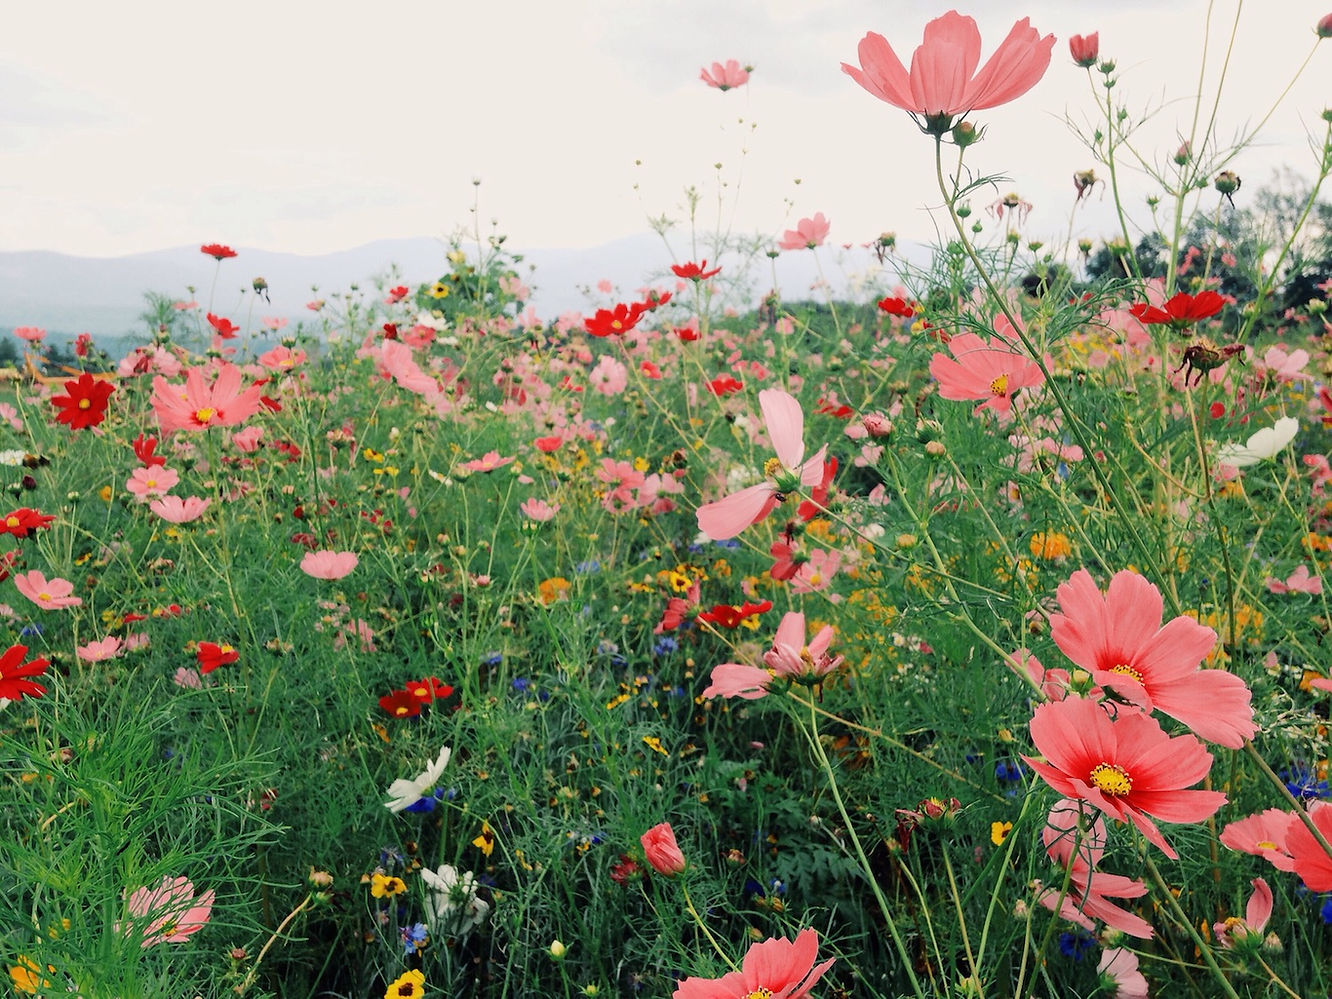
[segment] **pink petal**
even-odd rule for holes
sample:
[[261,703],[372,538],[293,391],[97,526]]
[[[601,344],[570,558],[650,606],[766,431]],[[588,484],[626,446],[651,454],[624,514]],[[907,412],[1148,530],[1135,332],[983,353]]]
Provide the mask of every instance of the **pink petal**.
[[775,453],[785,468],[794,469],[800,467],[804,452],[803,433],[803,412],[798,401],[782,390],[768,389],[759,392],[759,401]]
[[717,501],[704,505],[697,510],[697,521],[700,531],[712,540],[718,541],[733,538],[750,525],[762,519],[778,504],[776,490],[770,483],[764,482],[746,488]]

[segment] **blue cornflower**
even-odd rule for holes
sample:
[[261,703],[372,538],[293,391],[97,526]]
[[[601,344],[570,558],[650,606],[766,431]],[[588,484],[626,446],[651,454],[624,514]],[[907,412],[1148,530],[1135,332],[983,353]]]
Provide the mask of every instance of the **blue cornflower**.
[[503,654],[498,651],[491,652],[481,660],[481,665],[489,667],[498,666],[503,660]]
[[1321,799],[1329,797],[1329,786],[1327,780],[1319,780],[1316,774],[1303,765],[1297,764],[1286,770],[1282,770],[1279,775],[1285,783],[1287,788],[1294,797],[1306,800]]
[[679,644],[677,640],[670,636],[661,636],[655,643],[653,647],[653,655],[659,657],[668,655],[679,650]]
[[1074,931],[1061,933],[1059,937],[1060,952],[1078,962],[1096,945],[1096,939],[1084,930],[1078,929]]
[[401,933],[404,946],[404,955],[409,957],[425,949],[428,943],[429,935],[427,926],[423,923],[416,923],[411,926],[402,928]]
[[1025,775],[1025,770],[1018,761],[1004,760],[995,764],[995,776],[1002,783],[1012,783],[1021,781]]
[[576,563],[575,570],[580,573],[587,574],[595,573],[601,570],[601,563],[594,559]]

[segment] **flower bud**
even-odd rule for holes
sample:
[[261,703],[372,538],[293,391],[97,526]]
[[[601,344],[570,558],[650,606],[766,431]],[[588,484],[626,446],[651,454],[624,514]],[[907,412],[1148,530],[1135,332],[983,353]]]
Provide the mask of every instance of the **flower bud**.
[[1332,37],[1332,13],[1328,13],[1319,20],[1316,25],[1316,32],[1319,38],[1327,38]]
[[686,866],[685,858],[677,843],[672,827],[669,823],[660,823],[644,833],[641,839],[647,861],[658,873],[669,877],[683,872]]
[[871,438],[882,439],[891,436],[893,429],[893,422],[881,413],[871,413],[862,417],[862,424]]
[[1186,139],[1178,148],[1172,160],[1178,165],[1184,166],[1191,160],[1191,143]]
[[951,138],[955,145],[964,148],[980,140],[982,133],[975,128],[970,122],[963,121],[954,126],[951,133]]
[[1240,189],[1241,183],[1239,176],[1232,171],[1226,170],[1218,174],[1214,180],[1214,186],[1217,191],[1224,195],[1231,195]]
[[1099,32],[1094,32],[1086,36],[1078,35],[1071,36],[1069,40],[1070,54],[1076,66],[1083,68],[1090,68],[1097,62],[1099,50]]
[[567,947],[558,938],[549,945],[548,952],[552,960],[558,962],[563,960],[567,953]]

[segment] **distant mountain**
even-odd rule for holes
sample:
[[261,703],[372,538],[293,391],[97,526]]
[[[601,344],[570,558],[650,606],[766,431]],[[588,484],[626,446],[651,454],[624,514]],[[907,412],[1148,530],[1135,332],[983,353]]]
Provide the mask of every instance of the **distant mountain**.
[[[294,322],[311,317],[305,302],[347,290],[355,283],[366,289],[393,273],[393,283],[416,284],[435,280],[448,271],[444,240],[424,237],[381,240],[343,251],[309,257],[237,247],[239,256],[216,265],[194,245],[113,258],[86,258],[45,251],[0,251],[0,334],[19,326],[43,326],[57,344],[85,330],[100,338],[143,334],[144,293],[152,290],[184,301],[190,297],[206,308],[215,272],[219,274],[212,309],[239,322],[252,307],[254,324],[264,317],[284,317]],[[643,286],[673,287],[670,253],[660,237],[647,232],[588,249],[536,249],[524,251],[520,272],[534,293],[530,303],[541,317],[550,319],[568,310],[588,311],[616,297],[628,300]],[[810,289],[819,279],[815,254],[789,251],[771,261],[761,253],[749,265],[747,279],[737,286],[738,306],[750,307],[776,283],[787,301],[816,297]],[[893,283],[869,250],[830,248],[818,253],[828,280],[838,298],[866,298],[865,276],[877,272],[877,286]],[[271,304],[242,293],[257,275],[268,281]],[[737,278],[742,258],[730,253],[720,259],[726,277]],[[912,246],[903,250],[916,265],[929,257],[925,248]],[[595,291],[601,280],[609,280],[616,290],[611,295]]]

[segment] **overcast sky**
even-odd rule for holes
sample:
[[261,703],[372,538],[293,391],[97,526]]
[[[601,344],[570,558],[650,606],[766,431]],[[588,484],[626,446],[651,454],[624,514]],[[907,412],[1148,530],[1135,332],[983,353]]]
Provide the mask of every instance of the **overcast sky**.
[[[494,217],[514,247],[585,247],[646,230],[648,216],[683,218],[681,191],[692,183],[704,194],[700,228],[722,226],[771,235],[820,210],[831,220],[833,242],[862,242],[885,230],[928,241],[935,233],[925,207],[937,202],[930,143],[899,110],[872,98],[839,70],[868,29],[884,34],[908,64],[926,21],[948,7],[923,0],[447,0],[157,2],[9,3],[0,40],[0,250],[46,249],[105,257],[205,241],[299,253],[329,252],[386,237],[444,235],[471,221],[476,197],[483,231]],[[1164,162],[1190,126],[1202,54],[1207,3],[1179,0],[1164,14],[1157,3],[989,0],[972,5],[988,55],[1020,16],[1058,39],[1050,69],[1037,87],[1014,104],[972,115],[988,136],[967,154],[975,170],[1012,179],[976,200],[978,207],[1013,189],[1035,205],[1025,232],[1055,243],[1069,232],[1073,171],[1096,165],[1064,120],[1094,118],[1093,88],[1068,57],[1067,36],[1100,30],[1102,55],[1119,63],[1118,93],[1133,112],[1161,108],[1141,137],[1141,152]],[[1223,140],[1262,117],[1315,42],[1312,28],[1328,0],[1246,3],[1217,122]],[[1232,163],[1250,193],[1283,163],[1312,176],[1307,140],[1332,98],[1332,42],[1325,42],[1254,148]],[[756,67],[749,86],[722,94],[698,81],[700,67],[730,57]],[[1206,88],[1213,93],[1236,3],[1215,3]],[[1109,199],[1078,209],[1074,235],[1110,232]],[[1126,180],[1129,208],[1144,222],[1148,182],[1137,173]]]

